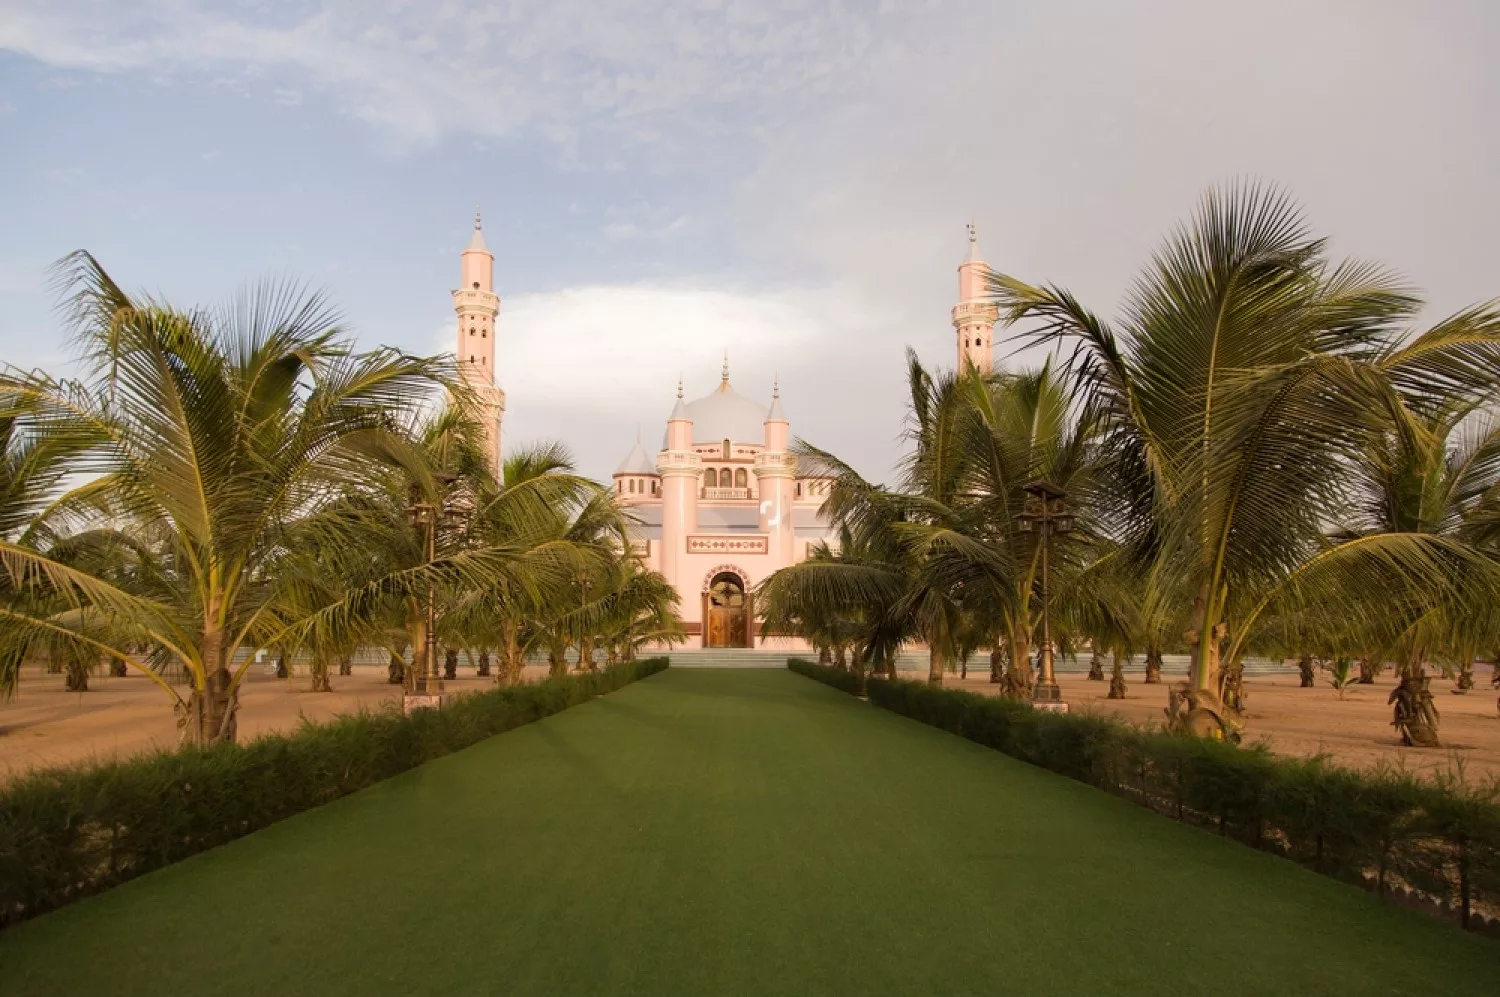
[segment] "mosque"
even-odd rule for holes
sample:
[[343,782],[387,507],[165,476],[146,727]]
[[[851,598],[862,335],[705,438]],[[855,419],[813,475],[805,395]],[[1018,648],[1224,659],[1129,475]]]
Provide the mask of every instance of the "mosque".
[[[821,509],[832,482],[828,478],[800,471],[790,450],[791,426],[774,383],[768,405],[733,388],[727,357],[716,389],[687,401],[680,379],[659,452],[648,454],[639,437],[612,477],[616,497],[636,521],[632,547],[646,566],[663,574],[677,590],[690,647],[752,647],[768,642],[758,631],[752,588],[773,571],[806,559],[810,546],[835,540]],[[493,289],[493,263],[476,213],[473,233],[461,257],[461,285],[452,294],[458,321],[457,355],[462,379],[471,388],[486,434],[487,454],[498,467],[505,394],[495,385],[495,342],[500,301]],[[970,225],[967,256],[958,268],[958,302],[952,310],[957,363],[990,370],[996,307],[984,298],[985,263],[979,254],[975,231]]]

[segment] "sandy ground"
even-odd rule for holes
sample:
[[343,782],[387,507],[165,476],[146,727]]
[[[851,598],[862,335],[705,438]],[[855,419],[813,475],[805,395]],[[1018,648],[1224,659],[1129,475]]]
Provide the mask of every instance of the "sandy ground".
[[[1476,689],[1460,697],[1449,693],[1452,683],[1435,678],[1444,748],[1433,750],[1403,748],[1394,734],[1386,701],[1395,680],[1383,675],[1374,686],[1350,685],[1342,701],[1320,674],[1318,688],[1300,689],[1296,674],[1247,677],[1246,743],[1265,740],[1274,751],[1291,755],[1330,754],[1343,764],[1364,768],[1385,761],[1419,771],[1445,770],[1462,763],[1470,777],[1500,776],[1500,718],[1487,667],[1476,672]],[[26,669],[16,699],[0,704],[0,779],[29,768],[125,755],[176,744],[176,730],[166,694],[144,677],[93,677],[89,693],[64,693],[62,676]],[[396,701],[400,692],[386,683],[384,667],[359,665],[351,677],[333,676],[333,693],[312,693],[305,672],[280,681],[254,668],[242,692],[239,728],[242,740],[269,731],[292,731],[303,717],[315,722],[362,708],[375,708]],[[1088,682],[1081,673],[1059,675],[1065,697],[1074,711],[1116,715],[1133,722],[1159,722],[1167,698],[1166,685],[1147,686],[1140,671],[1127,671],[1127,699],[1107,700],[1107,682]],[[491,688],[491,682],[461,667],[460,678],[448,686],[455,693]],[[993,694],[984,672],[963,680],[950,675],[947,685]],[[544,676],[545,667],[527,666],[528,681]]]
[[[29,667],[23,674],[16,698],[0,704],[0,780],[28,768],[133,754],[156,747],[171,748],[177,744],[177,733],[168,695],[159,687],[139,674],[118,678],[93,676],[87,693],[65,693],[62,675],[47,675]],[[266,732],[294,730],[301,720],[322,721],[340,714],[400,701],[400,689],[387,684],[385,666],[355,666],[353,676],[332,676],[333,693],[309,692],[310,680],[305,671],[281,681],[254,667],[242,687],[238,726],[242,741]],[[493,680],[476,678],[472,669],[460,668],[458,680],[447,683],[448,691],[458,693],[493,688]],[[545,676],[545,667],[527,666],[527,681]]]
[[[1415,749],[1402,746],[1393,728],[1387,699],[1396,682],[1390,673],[1377,678],[1375,685],[1349,685],[1342,700],[1320,672],[1316,688],[1302,689],[1296,673],[1248,677],[1244,739],[1247,744],[1264,740],[1275,753],[1303,756],[1326,752],[1343,764],[1364,769],[1383,761],[1419,772],[1442,771],[1461,764],[1469,778],[1500,776],[1500,714],[1487,665],[1476,668],[1476,688],[1464,695],[1450,694],[1453,683],[1434,676],[1432,685],[1439,714],[1442,749]],[[1127,697],[1123,700],[1108,700],[1108,682],[1089,681],[1081,674],[1059,674],[1063,696],[1073,711],[1118,716],[1136,723],[1161,722],[1167,702],[1167,685],[1145,685],[1142,671],[1126,671]],[[964,680],[951,676],[946,684],[988,694],[996,689],[987,683],[987,672]],[[1166,682],[1181,680],[1181,676],[1167,676]]]

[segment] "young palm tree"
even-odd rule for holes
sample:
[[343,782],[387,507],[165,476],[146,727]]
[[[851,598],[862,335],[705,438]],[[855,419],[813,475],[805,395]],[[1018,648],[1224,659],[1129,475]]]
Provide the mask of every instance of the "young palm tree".
[[[242,648],[301,643],[317,630],[361,627],[378,599],[435,581],[481,581],[500,572],[506,559],[483,551],[385,577],[341,604],[289,622],[283,609],[292,602],[274,573],[293,523],[307,519],[392,463],[420,469],[421,455],[403,428],[407,415],[448,379],[446,364],[389,350],[353,353],[320,299],[288,286],[264,285],[222,311],[187,311],[127,295],[89,255],[79,252],[61,263],[59,273],[83,349],[85,377],[76,383],[11,370],[0,376],[0,393],[10,405],[0,416],[22,419],[32,434],[62,439],[77,454],[62,467],[87,479],[53,501],[54,517],[100,509],[122,542],[157,554],[133,589],[43,556],[11,540],[0,541],[0,555],[14,584],[47,589],[77,608],[110,619],[113,635],[98,636],[67,615],[0,609],[16,631],[65,636],[136,668],[155,681],[178,709],[185,739],[200,744],[232,738],[236,694],[252,658]],[[186,676],[191,690],[184,699],[167,679],[174,670]]]
[[[1328,262],[1324,241],[1311,236],[1297,209],[1277,191],[1246,185],[1208,193],[1191,223],[1172,234],[1132,291],[1117,329],[1100,319],[1063,290],[992,274],[991,288],[1009,321],[1039,320],[1038,340],[1075,344],[1070,368],[1085,397],[1102,411],[1105,447],[1132,506],[1119,509],[1118,540],[1130,545],[1152,536],[1153,572],[1176,604],[1190,606],[1191,679],[1184,691],[1184,726],[1207,732],[1225,730],[1218,687],[1223,661],[1237,661],[1268,602],[1313,598],[1312,587],[1389,586],[1394,580],[1427,594],[1454,595],[1453,552],[1408,533],[1329,553],[1322,532],[1345,508],[1348,463],[1404,403],[1420,411],[1456,391],[1474,397],[1493,391],[1500,366],[1500,322],[1492,308],[1471,309],[1417,336],[1405,329],[1420,303],[1402,282],[1367,264]],[[1408,609],[1419,615],[1420,597]]]
[[[1500,422],[1470,401],[1462,400],[1427,412],[1403,410],[1403,425],[1372,438],[1357,461],[1359,495],[1347,529],[1338,536],[1345,544],[1368,538],[1419,534],[1442,538],[1470,563],[1482,565],[1494,559],[1500,539]],[[1497,624],[1491,607],[1438,602],[1402,635],[1401,683],[1393,695],[1397,728],[1405,743],[1430,746],[1438,744],[1438,713],[1427,688],[1424,660],[1442,656],[1466,668]]]

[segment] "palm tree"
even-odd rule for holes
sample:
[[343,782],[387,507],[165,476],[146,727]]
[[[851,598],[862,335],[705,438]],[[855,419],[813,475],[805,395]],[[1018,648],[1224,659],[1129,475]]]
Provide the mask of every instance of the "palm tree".
[[[221,311],[184,311],[127,295],[87,253],[65,258],[57,270],[83,350],[84,379],[72,383],[8,369],[0,379],[0,392],[10,405],[0,416],[22,420],[31,434],[62,439],[76,454],[62,469],[88,478],[53,500],[53,517],[102,509],[122,543],[149,536],[159,555],[135,591],[46,557],[8,539],[0,543],[0,554],[15,585],[47,588],[70,603],[113,620],[114,639],[97,636],[64,615],[0,609],[17,630],[67,637],[142,671],[163,690],[179,713],[185,739],[198,745],[232,738],[236,696],[251,656],[236,664],[241,648],[301,642],[318,628],[358,627],[378,594],[405,591],[434,579],[478,579],[494,574],[500,557],[449,557],[442,564],[386,577],[352,599],[291,622],[282,610],[292,602],[274,572],[292,522],[308,518],[390,464],[420,467],[420,456],[403,428],[403,418],[447,380],[447,364],[388,350],[354,353],[320,298],[289,286],[262,285]],[[174,668],[186,675],[191,689],[185,699],[166,678]]]
[[[1367,538],[1422,535],[1442,538],[1471,563],[1483,565],[1494,558],[1500,538],[1500,426],[1492,412],[1480,409],[1474,401],[1462,398],[1423,413],[1402,407],[1402,423],[1370,439],[1357,462],[1358,495],[1346,528],[1337,535],[1344,544]],[[1402,655],[1401,682],[1393,696],[1398,731],[1407,744],[1436,745],[1438,714],[1426,685],[1424,659],[1443,656],[1467,670],[1497,623],[1491,608],[1441,602],[1432,607],[1401,636]]]
[[1406,405],[1420,412],[1455,391],[1474,398],[1493,390],[1500,367],[1500,324],[1492,308],[1472,309],[1415,336],[1405,329],[1420,303],[1401,281],[1366,263],[1329,263],[1324,242],[1311,235],[1294,204],[1274,190],[1244,184],[1208,193],[1191,223],[1174,232],[1135,285],[1116,329],[1057,287],[1035,287],[1007,275],[992,274],[990,287],[1009,321],[1037,320],[1036,340],[1074,345],[1069,368],[1085,399],[1101,411],[1104,445],[1121,498],[1112,518],[1119,543],[1151,550],[1156,583],[1175,605],[1191,607],[1188,641],[1193,665],[1181,723],[1194,730],[1224,732],[1221,662],[1237,662],[1270,602],[1331,604],[1327,593],[1354,583],[1376,591],[1398,582],[1413,598],[1403,614],[1414,619],[1436,594],[1453,599],[1463,554],[1414,534],[1388,535],[1330,551],[1323,526],[1338,519],[1347,500],[1347,462]]

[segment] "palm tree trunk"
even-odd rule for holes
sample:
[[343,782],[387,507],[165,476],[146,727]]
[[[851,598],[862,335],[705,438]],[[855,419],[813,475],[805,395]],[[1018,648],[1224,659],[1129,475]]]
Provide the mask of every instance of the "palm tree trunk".
[[1030,657],[1030,636],[1026,623],[1023,622],[1016,627],[1010,649],[1010,665],[1008,678],[1004,691],[1006,695],[1021,699],[1028,699],[1032,694],[1035,680]]
[[1430,689],[1430,680],[1423,667],[1423,648],[1413,639],[1402,669],[1400,682],[1387,701],[1394,706],[1392,723],[1406,745],[1419,747],[1440,747],[1438,735],[1439,716]]
[[994,684],[1001,683],[1005,659],[1003,645],[1003,638],[996,638],[995,644],[989,655],[990,669],[989,683]]
[[89,681],[90,663],[88,659],[76,654],[70,654],[65,664],[65,691],[72,692],[86,692],[89,688]]
[[215,628],[206,628],[202,641],[203,661],[202,687],[196,684],[184,706],[184,714],[178,719],[184,743],[205,747],[223,741],[234,742],[236,735],[237,690],[231,692],[232,677],[226,665],[223,633]]
[[1103,656],[1099,651],[1096,650],[1091,653],[1090,669],[1086,678],[1091,681],[1104,681],[1103,664]]
[[339,658],[338,671],[339,676],[352,676],[352,656],[348,655],[344,655]]
[[388,669],[388,684],[395,685],[403,685],[405,681],[406,669],[404,659],[404,647],[398,651],[389,652]]
[[444,655],[443,676],[445,680],[456,680],[459,657],[459,651],[454,648],[445,648]]
[[128,673],[128,667],[124,661],[117,658],[110,660],[109,664],[108,673],[110,677],[125,677]]
[[1462,662],[1455,687],[1455,692],[1464,693],[1474,688],[1473,667],[1474,659],[1467,659]]
[[310,669],[312,681],[311,692],[333,692],[330,677],[330,669],[327,659],[319,655],[314,655],[310,664]]
[[1144,683],[1149,684],[1159,684],[1161,680],[1161,675],[1163,660],[1162,652],[1157,647],[1146,651],[1145,674]]
[[491,663],[491,654],[489,648],[482,648],[478,654],[477,677],[487,678],[492,676]]
[[1113,654],[1113,663],[1108,695],[1109,699],[1124,699],[1126,695],[1126,685],[1123,668],[1122,654],[1117,650]]
[[519,623],[508,619],[503,625],[502,668],[498,681],[507,685],[518,683],[522,677],[524,665],[520,648],[519,633]]
[[929,649],[929,672],[928,681],[930,685],[938,686],[942,685],[945,668],[945,655],[937,642],[933,642]]
[[1301,688],[1310,688],[1315,686],[1315,669],[1312,657],[1304,654],[1298,660],[1298,664]]

